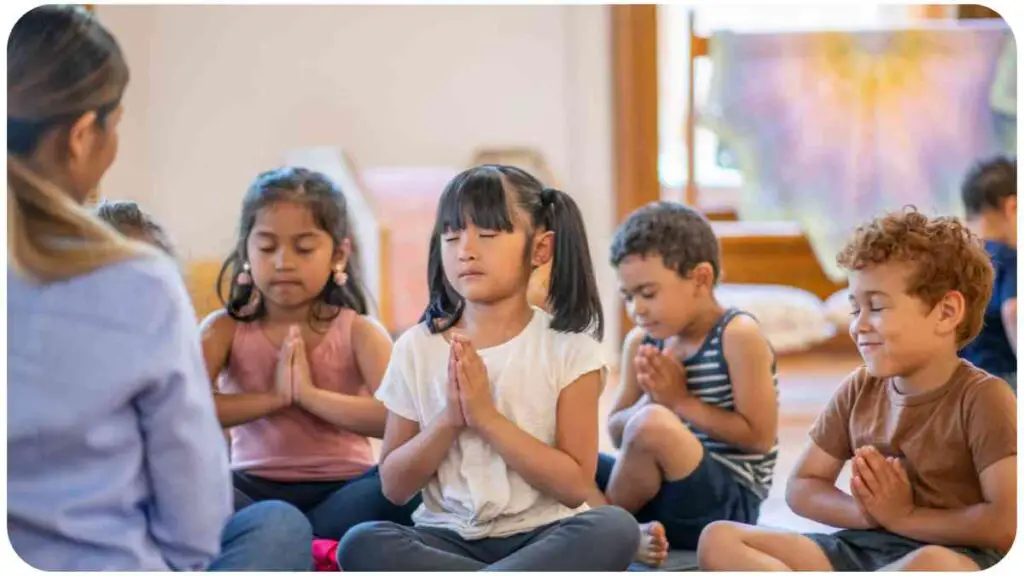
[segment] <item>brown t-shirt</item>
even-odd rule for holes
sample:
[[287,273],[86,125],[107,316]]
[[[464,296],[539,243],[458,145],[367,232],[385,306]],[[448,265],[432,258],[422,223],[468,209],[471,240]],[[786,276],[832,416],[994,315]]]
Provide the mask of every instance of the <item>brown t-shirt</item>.
[[919,506],[943,509],[954,509],[981,503],[983,498],[979,476],[988,466],[1016,453],[1016,398],[1004,381],[963,361],[950,381],[936,389],[916,395],[904,395],[897,390],[892,379],[882,379],[871,376],[866,367],[859,368],[846,378],[812,428],[810,437],[822,450],[842,461],[850,460],[857,448],[873,444],[883,455],[900,457],[913,484],[915,503]]

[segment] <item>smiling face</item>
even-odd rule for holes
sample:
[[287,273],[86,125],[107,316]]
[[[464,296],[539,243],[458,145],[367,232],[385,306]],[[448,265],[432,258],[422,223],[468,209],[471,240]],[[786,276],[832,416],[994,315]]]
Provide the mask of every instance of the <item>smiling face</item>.
[[913,265],[899,262],[888,262],[850,271],[850,299],[853,309],[849,332],[870,372],[877,377],[903,376],[915,372],[932,360],[938,351],[947,347],[955,336],[956,323],[951,325],[941,312],[943,302],[931,308],[921,299],[907,293],[907,286],[913,271]]
[[257,213],[254,226],[247,240],[246,247],[254,283],[269,303],[286,309],[306,305],[315,299],[323,290],[334,267],[338,263],[344,267],[346,255],[336,249],[330,235],[318,226],[309,207],[299,203],[280,201],[264,207]]
[[985,307],[992,293],[993,271],[990,259],[979,241],[959,219],[947,216],[930,217],[913,209],[889,213],[859,226],[837,255],[837,264],[849,272],[851,302],[854,312],[849,330],[871,372],[877,376],[906,376],[922,370],[932,359],[940,363],[956,358],[956,351],[974,339],[981,329]]

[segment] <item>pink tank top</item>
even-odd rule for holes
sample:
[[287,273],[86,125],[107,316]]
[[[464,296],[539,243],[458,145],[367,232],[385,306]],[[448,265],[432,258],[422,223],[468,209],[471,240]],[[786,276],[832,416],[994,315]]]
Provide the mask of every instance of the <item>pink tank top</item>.
[[[371,447],[366,437],[343,430],[299,408],[292,406],[261,419],[231,428],[232,468],[264,478],[279,481],[321,481],[350,479],[365,473],[374,463]],[[317,388],[354,396],[368,396],[372,393],[359,372],[351,342],[351,328],[357,312],[343,308],[319,344],[308,352],[311,374]],[[239,323],[236,329],[226,370],[220,375],[219,386],[221,393],[264,393],[272,391],[278,350],[256,323]]]

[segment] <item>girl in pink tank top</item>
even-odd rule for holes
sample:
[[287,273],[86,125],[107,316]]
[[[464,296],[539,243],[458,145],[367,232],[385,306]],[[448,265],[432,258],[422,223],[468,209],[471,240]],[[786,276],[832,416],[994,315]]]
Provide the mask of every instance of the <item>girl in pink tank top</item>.
[[280,499],[299,507],[309,518],[318,537],[339,540],[349,528],[364,521],[387,520],[408,524],[419,499],[397,507],[384,498],[368,437],[382,437],[387,410],[373,396],[389,361],[392,344],[388,333],[369,316],[345,197],[334,183],[322,174],[299,168],[284,168],[261,174],[250,187],[243,201],[238,243],[221,270],[218,287],[228,287],[224,308],[203,321],[203,348],[220,422],[230,433],[236,509],[261,500]]

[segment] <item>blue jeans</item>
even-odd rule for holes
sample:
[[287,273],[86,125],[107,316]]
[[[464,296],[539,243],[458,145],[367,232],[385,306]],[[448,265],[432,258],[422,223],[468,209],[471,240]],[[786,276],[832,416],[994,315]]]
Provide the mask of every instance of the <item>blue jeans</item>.
[[378,468],[374,466],[363,475],[347,481],[293,482],[278,482],[237,471],[233,474],[236,510],[241,510],[255,502],[270,500],[281,500],[294,506],[306,515],[312,525],[314,534],[320,538],[340,540],[349,529],[364,522],[377,521],[387,521],[407,526],[412,524],[411,516],[422,500],[419,494],[403,506],[394,505],[383,496]]
[[312,528],[305,516],[295,507],[281,501],[266,501],[251,505],[233,515],[223,530],[221,554],[209,565],[208,571],[248,572],[253,571],[310,571],[312,567]]

